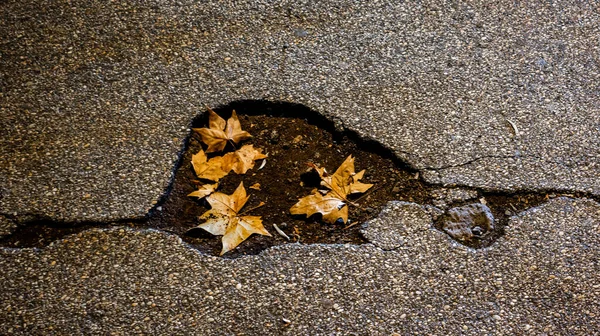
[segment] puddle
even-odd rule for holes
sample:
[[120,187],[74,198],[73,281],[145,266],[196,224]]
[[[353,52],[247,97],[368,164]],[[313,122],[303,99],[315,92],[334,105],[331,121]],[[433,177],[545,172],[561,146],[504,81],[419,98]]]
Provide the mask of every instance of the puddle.
[[[254,136],[248,142],[269,155],[263,169],[257,171],[258,166],[244,175],[230,174],[221,180],[219,191],[230,195],[242,180],[250,197],[245,210],[264,202],[264,206],[251,211],[248,215],[262,216],[265,227],[274,237],[254,235],[224,257],[232,258],[258,253],[269,247],[289,243],[272,228],[275,223],[291,238],[290,242],[334,244],[361,244],[366,242],[360,233],[361,224],[377,216],[388,201],[397,200],[435,206],[442,210],[434,226],[443,230],[443,211],[455,207],[485,201],[494,217],[493,229],[461,243],[476,248],[489,246],[502,234],[510,216],[546,201],[550,196],[545,193],[520,193],[512,194],[488,192],[469,188],[445,188],[424,183],[419,177],[418,172],[396,158],[391,151],[376,142],[363,140],[351,131],[336,131],[334,123],[302,105],[259,101],[240,101],[214,110],[226,119],[234,108],[237,112],[243,128]],[[188,231],[199,224],[197,217],[207,210],[207,203],[186,196],[195,189],[198,182],[191,165],[191,157],[202,147],[199,135],[193,132],[190,136],[169,191],[145,219],[108,223],[59,223],[41,219],[21,224],[15,233],[0,240],[0,247],[41,247],[65,236],[95,227],[128,226],[134,228],[152,228],[177,234],[185,241],[204,253],[218,255],[221,249],[220,236],[213,236],[200,229]],[[309,173],[307,163],[312,162],[333,172],[349,155],[354,155],[356,171],[367,169],[361,182],[374,184],[373,188],[357,200],[358,206],[349,207],[350,228],[343,228],[349,224],[323,224],[316,217],[307,219],[289,215],[289,209],[301,197],[308,195],[318,185],[319,177]],[[204,127],[207,123],[204,114],[193,121],[192,128]],[[260,190],[247,189],[256,182],[260,184]]]

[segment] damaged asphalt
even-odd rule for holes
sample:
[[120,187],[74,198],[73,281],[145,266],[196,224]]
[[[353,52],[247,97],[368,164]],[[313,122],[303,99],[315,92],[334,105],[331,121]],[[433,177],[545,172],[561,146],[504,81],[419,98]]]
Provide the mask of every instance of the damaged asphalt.
[[[404,2],[233,2],[157,1],[112,3],[62,0],[58,1],[3,1],[0,5],[0,154],[0,235],[9,234],[21,222],[37,217],[69,222],[133,220],[145,216],[166,191],[193,119],[208,105],[217,106],[240,100],[264,100],[300,103],[335,121],[337,125],[384,144],[430,183],[501,191],[559,191],[597,198],[600,194],[600,70],[599,63],[600,14],[596,5],[584,2]],[[470,250],[432,228],[416,204],[409,216],[393,206],[377,220],[377,229],[390,230],[392,240],[363,245],[287,245],[234,261],[201,255],[174,236],[159,231],[118,229],[85,231],[42,249],[1,249],[0,254],[0,334],[132,334],[136,333],[289,334],[531,334],[590,335],[598,332],[600,304],[599,267],[600,205],[592,199],[556,198],[512,218],[504,236],[488,249]],[[394,247],[388,252],[376,246]]]

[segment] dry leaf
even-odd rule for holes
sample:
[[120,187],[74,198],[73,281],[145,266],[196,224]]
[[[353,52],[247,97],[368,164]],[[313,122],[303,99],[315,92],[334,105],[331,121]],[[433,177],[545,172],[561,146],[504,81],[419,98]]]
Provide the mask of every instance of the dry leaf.
[[242,242],[248,238],[251,234],[256,233],[263,235],[272,236],[264,227],[260,216],[241,216],[239,212],[249,198],[244,187],[242,182],[231,196],[218,192],[212,194],[206,198],[212,208],[198,218],[206,221],[198,227],[203,229],[214,235],[223,235],[222,241],[223,247],[220,256],[238,246]]
[[329,189],[329,191],[321,191],[314,189],[311,195],[302,198],[290,209],[290,213],[294,215],[304,214],[308,217],[316,213],[322,213],[324,222],[331,223],[335,223],[338,219],[342,219],[345,224],[348,219],[348,201],[347,196],[354,193],[361,193],[366,191],[374,185],[358,182],[363,177],[365,170],[355,173],[354,162],[354,158],[350,155],[331,176],[326,170],[315,165],[310,166],[314,168],[321,178],[321,185]]
[[232,116],[227,121],[227,122],[212,110],[213,109],[208,108],[209,118],[209,128],[195,128],[193,130],[198,132],[201,136],[204,143],[208,144],[207,153],[222,151],[226,146],[228,141],[233,141],[231,142],[236,143],[249,138],[252,136],[247,132],[242,130],[240,122],[235,111],[232,112]]
[[263,154],[261,149],[254,149],[253,145],[245,145],[236,151],[231,153],[228,153],[223,156],[223,169],[228,172],[231,170],[238,174],[245,174],[248,170],[253,168],[255,164],[255,160],[263,159],[267,157],[267,155]]
[[345,222],[347,221],[348,213],[348,208],[344,201],[329,193],[327,195],[323,195],[314,189],[311,195],[301,198],[290,210],[291,215],[299,215],[303,214],[309,217],[316,213],[322,213],[324,222],[335,223],[340,217]]
[[261,190],[261,186],[260,183],[256,183],[254,184],[248,188],[256,190]]
[[329,189],[340,199],[347,201],[347,195],[355,193],[363,193],[373,186],[373,184],[365,184],[358,181],[364,176],[365,170],[355,173],[354,163],[354,159],[350,154],[332,175],[329,175],[324,168],[320,168],[315,165],[312,166],[317,172],[321,178],[321,185]]
[[187,196],[194,197],[202,198],[207,196],[214,192],[218,186],[217,182],[214,184],[206,184],[202,185],[199,189],[187,195]]
[[213,181],[217,181],[228,173],[230,169],[226,171],[223,170],[223,157],[214,157],[207,161],[207,157],[204,151],[200,150],[198,153],[192,156],[192,164],[195,172],[198,178],[206,179]]

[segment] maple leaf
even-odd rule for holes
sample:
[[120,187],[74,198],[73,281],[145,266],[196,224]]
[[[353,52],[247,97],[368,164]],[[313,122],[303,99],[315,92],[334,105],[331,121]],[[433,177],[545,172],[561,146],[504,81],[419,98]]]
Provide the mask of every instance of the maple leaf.
[[200,178],[205,179],[213,181],[217,181],[228,173],[230,169],[225,171],[223,168],[223,157],[215,157],[208,160],[206,154],[202,149],[199,152],[192,156],[192,165],[196,174]]
[[322,213],[324,222],[335,223],[340,217],[344,222],[347,222],[348,214],[348,208],[344,202],[330,193],[323,195],[316,189],[313,189],[312,194],[299,199],[299,200],[290,210],[291,215],[297,215],[304,214],[308,217],[316,213]]
[[294,215],[304,214],[308,217],[316,213],[322,213],[324,222],[331,223],[335,223],[338,219],[342,219],[346,224],[348,217],[348,208],[347,203],[351,203],[347,198],[348,195],[355,193],[363,193],[374,185],[358,182],[364,176],[365,170],[355,173],[354,163],[354,159],[350,154],[332,175],[328,174],[325,168],[321,168],[313,164],[311,167],[318,173],[321,178],[321,185],[330,190],[322,193],[315,189],[312,191],[311,195],[302,198],[290,209],[290,213]]
[[208,145],[206,152],[209,153],[223,150],[229,140],[235,144],[252,136],[247,132],[242,130],[240,122],[234,109],[231,116],[227,121],[227,122],[207,106],[209,115],[209,128],[194,128],[193,130],[200,134],[204,143]]
[[254,233],[268,236],[272,235],[263,227],[261,216],[243,216],[239,213],[249,198],[243,185],[242,181],[232,195],[228,195],[218,192],[209,195],[206,199],[212,208],[198,218],[206,221],[197,227],[203,229],[214,235],[223,235],[222,240],[223,247],[220,255],[232,250]]
[[336,196],[342,200],[347,201],[347,196],[354,193],[363,193],[373,186],[373,184],[368,184],[357,182],[364,176],[365,170],[355,173],[354,158],[350,154],[332,175],[329,175],[326,170],[315,165],[312,166],[317,172],[321,178],[321,185],[331,190]]
[[218,186],[217,182],[214,184],[206,184],[202,185],[199,189],[187,195],[187,196],[194,197],[203,198],[209,195],[215,191]]
[[228,172],[231,170],[238,174],[245,174],[249,169],[253,168],[255,164],[255,160],[267,158],[267,155],[263,154],[261,149],[254,149],[252,144],[248,145],[245,145],[236,151],[231,153],[228,153],[223,156],[223,169]]

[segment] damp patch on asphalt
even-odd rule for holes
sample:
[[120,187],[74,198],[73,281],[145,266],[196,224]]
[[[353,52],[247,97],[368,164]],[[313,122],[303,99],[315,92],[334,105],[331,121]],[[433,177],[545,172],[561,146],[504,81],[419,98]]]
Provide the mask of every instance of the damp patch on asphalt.
[[[302,105],[261,101],[240,101],[213,109],[226,119],[236,110],[243,128],[254,136],[246,142],[268,154],[267,162],[261,170],[257,166],[243,175],[231,173],[221,180],[218,191],[231,194],[242,180],[246,187],[259,183],[261,190],[247,189],[250,199],[245,208],[251,208],[262,202],[266,204],[248,214],[262,217],[263,223],[273,237],[254,235],[223,256],[229,258],[257,254],[270,247],[295,242],[310,244],[361,244],[369,242],[360,234],[364,223],[376,217],[389,201],[401,201],[417,203],[428,207],[435,227],[460,243],[473,248],[483,248],[491,245],[502,235],[510,217],[553,198],[565,195],[559,192],[536,192],[502,193],[455,186],[438,186],[425,183],[419,176],[419,172],[400,160],[387,148],[377,142],[364,140],[354,132],[341,129],[332,121]],[[206,149],[197,133],[191,132],[175,170],[175,176],[169,188],[145,218],[106,223],[96,222],[65,223],[52,221],[39,216],[15,217],[5,216],[6,220],[15,222],[17,226],[13,233],[0,238],[0,246],[17,248],[46,246],[62,237],[92,228],[124,226],[134,228],[151,228],[176,234],[189,244],[204,253],[218,255],[221,249],[221,237],[212,235],[201,229],[192,229],[201,223],[197,218],[210,207],[205,201],[186,196],[199,184],[191,164],[191,157],[202,148]],[[356,205],[349,208],[349,223],[328,224],[321,222],[319,215],[306,218],[289,215],[289,209],[301,197],[308,195],[320,182],[318,175],[310,171],[309,163],[314,163],[332,172],[351,154],[355,159],[356,171],[367,170],[361,182],[375,184],[372,189],[354,199]],[[206,127],[206,116],[203,112],[192,123],[190,128]],[[289,240],[276,232],[273,223],[288,236]],[[587,195],[568,194],[572,197],[583,197]]]

